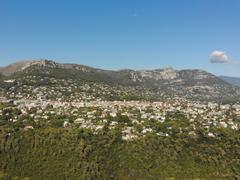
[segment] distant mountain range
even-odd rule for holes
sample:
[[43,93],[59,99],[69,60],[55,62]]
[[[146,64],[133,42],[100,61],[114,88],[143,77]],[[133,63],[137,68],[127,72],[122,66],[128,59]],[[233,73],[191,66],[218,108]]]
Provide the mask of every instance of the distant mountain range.
[[[114,71],[98,69],[86,66],[75,64],[63,64],[48,60],[42,60],[32,61],[28,61],[18,62],[2,68],[0,69],[0,73],[4,76],[0,79],[6,80],[7,79],[14,79],[21,82],[30,76],[34,77],[38,76],[66,80],[73,80],[79,83],[84,82],[88,84],[94,83],[108,86],[110,88],[114,88],[120,91],[127,91],[128,93],[130,88],[132,94],[135,93],[135,96],[142,95],[142,98],[146,97],[151,97],[153,100],[163,96],[171,98],[172,97],[182,97],[197,100],[215,100],[222,101],[226,99],[235,99],[239,100],[240,93],[240,89],[232,85],[234,82],[222,77],[218,77],[205,71],[196,69],[194,70],[186,69],[188,70],[176,70],[172,68],[168,68],[151,70],[129,70],[131,69]],[[39,82],[35,84],[31,84],[31,87],[35,87],[39,86]],[[46,84],[50,83],[46,79]],[[9,90],[5,89],[3,90],[6,92]],[[41,83],[43,87],[45,84]]]
[[240,88],[240,78],[239,77],[235,77],[223,76],[219,76],[219,78],[227,82],[236,86],[239,86]]

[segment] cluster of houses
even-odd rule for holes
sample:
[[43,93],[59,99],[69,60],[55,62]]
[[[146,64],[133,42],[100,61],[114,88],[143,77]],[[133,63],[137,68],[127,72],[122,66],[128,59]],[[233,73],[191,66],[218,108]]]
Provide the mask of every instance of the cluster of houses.
[[20,100],[23,99],[34,100],[40,97],[44,96],[48,99],[62,101],[66,101],[71,102],[75,101],[77,102],[82,100],[86,101],[105,100],[120,100],[129,99],[133,98],[136,99],[136,97],[144,99],[148,97],[165,97],[165,92],[159,92],[151,91],[147,88],[141,87],[141,90],[135,88],[130,86],[127,87],[119,85],[109,85],[105,83],[96,82],[85,82],[81,80],[67,79],[59,79],[52,77],[44,77],[33,75],[27,75],[23,78],[15,79],[11,79],[3,80],[7,88],[3,89],[0,88],[0,95],[2,94],[9,99],[16,99]]
[[[75,127],[91,129],[95,133],[99,133],[97,132],[107,125],[111,128],[120,127],[122,128],[122,138],[125,140],[135,139],[141,136],[144,136],[149,133],[154,133],[160,136],[171,136],[174,127],[171,127],[169,121],[176,121],[176,118],[169,119],[169,113],[181,113],[189,123],[189,126],[178,127],[178,131],[187,133],[192,136],[196,135],[196,130],[199,128],[204,129],[206,136],[213,137],[217,135],[212,129],[216,128],[229,128],[236,131],[240,129],[240,105],[236,104],[232,105],[228,104],[223,105],[209,102],[207,103],[193,102],[183,99],[178,99],[160,102],[138,101],[102,101],[104,100],[84,101],[80,100],[71,102],[56,100],[47,100],[43,98],[39,98],[36,100],[22,99],[14,100],[9,100],[3,97],[0,97],[0,102],[6,106],[1,106],[0,113],[0,117],[3,116],[3,112],[4,108],[10,108],[6,105],[13,104],[10,106],[16,108],[22,112],[8,120],[14,122],[25,117],[26,123],[29,118],[37,122],[43,121],[47,123],[54,119],[60,119],[62,123],[62,128],[68,128]],[[34,127],[26,124],[25,130],[34,129]],[[160,128],[165,126],[165,129]]]

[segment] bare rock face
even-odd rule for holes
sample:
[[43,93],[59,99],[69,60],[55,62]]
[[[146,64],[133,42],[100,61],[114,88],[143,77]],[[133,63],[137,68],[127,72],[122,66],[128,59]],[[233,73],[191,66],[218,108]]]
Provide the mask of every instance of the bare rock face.
[[132,81],[135,82],[142,82],[142,78],[139,76],[137,72],[130,72],[131,78]]
[[0,73],[5,76],[8,76],[13,74],[17,72],[24,71],[24,70],[29,68],[33,66],[45,67],[52,68],[72,69],[75,69],[84,72],[90,72],[90,68],[86,67],[86,66],[70,64],[63,64],[52,61],[52,60],[41,59],[39,60],[33,60],[21,61],[10,65],[6,67],[0,68]]
[[164,70],[160,72],[160,74],[163,80],[169,80],[177,78],[177,72],[172,68],[164,68],[166,69],[162,69]]
[[1,73],[6,76],[8,76],[14,73],[21,71],[23,71],[28,68],[35,65],[42,66],[50,66],[54,68],[57,67],[57,63],[53,61],[45,60],[28,60],[26,61],[21,61],[10,65],[6,67],[0,69],[0,73]]
[[177,78],[177,71],[172,68],[164,68],[166,69],[158,70],[145,70],[139,71],[142,77],[155,79],[156,80],[171,80]]
[[29,64],[33,61],[20,61],[22,62],[18,62],[10,65],[6,67],[0,69],[0,73],[6,76],[8,76],[14,73],[23,70],[21,69],[25,69],[23,68],[30,65]]
[[196,80],[202,80],[210,78],[214,78],[214,76],[212,74],[208,73],[207,73],[204,71],[199,70],[195,70],[194,74],[193,74],[192,78]]

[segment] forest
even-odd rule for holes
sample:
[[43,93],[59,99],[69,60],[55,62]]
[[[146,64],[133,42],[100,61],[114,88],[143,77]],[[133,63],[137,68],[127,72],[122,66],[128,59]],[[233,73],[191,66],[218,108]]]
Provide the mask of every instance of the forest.
[[160,137],[155,134],[148,133],[145,137],[130,141],[122,141],[120,128],[109,129],[107,125],[97,134],[94,133],[87,129],[72,128],[50,127],[40,128],[32,130],[14,129],[14,127],[4,125],[0,127],[0,179],[32,179],[36,180],[45,179],[235,179],[240,178],[240,133],[229,129],[215,129],[221,135],[215,138],[206,137],[200,129],[196,137],[192,137],[182,133],[177,133],[170,137]]

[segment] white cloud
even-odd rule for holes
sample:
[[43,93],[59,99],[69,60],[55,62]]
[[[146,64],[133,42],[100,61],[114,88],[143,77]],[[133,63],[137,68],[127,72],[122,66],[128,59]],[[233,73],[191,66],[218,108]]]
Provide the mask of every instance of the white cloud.
[[226,53],[227,52],[217,50],[213,51],[210,55],[210,62],[213,63],[230,63],[230,60]]

